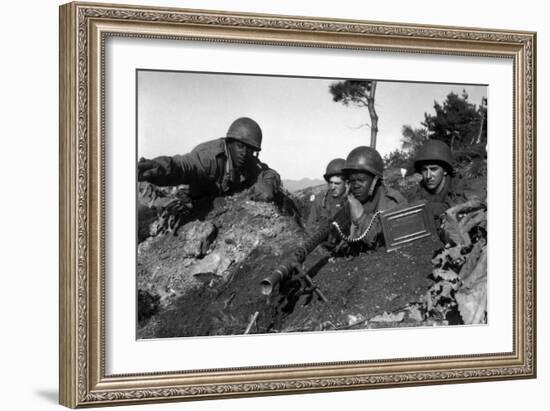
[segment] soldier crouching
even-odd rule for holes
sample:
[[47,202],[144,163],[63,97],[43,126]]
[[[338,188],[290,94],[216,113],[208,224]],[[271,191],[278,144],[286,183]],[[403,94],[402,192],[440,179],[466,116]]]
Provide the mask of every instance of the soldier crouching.
[[231,124],[225,137],[201,143],[189,153],[170,157],[162,156],[151,160],[141,159],[138,163],[138,181],[151,183],[159,187],[172,186],[178,187],[175,198],[167,201],[162,195],[150,195],[150,190],[142,185],[138,191],[138,222],[155,208],[161,221],[166,222],[166,229],[176,232],[184,217],[191,215],[193,207],[199,201],[217,196],[227,196],[249,188],[251,200],[269,202],[274,200],[280,190],[280,175],[258,159],[258,154],[261,149],[262,133],[260,126],[252,119],[244,117],[236,120]]

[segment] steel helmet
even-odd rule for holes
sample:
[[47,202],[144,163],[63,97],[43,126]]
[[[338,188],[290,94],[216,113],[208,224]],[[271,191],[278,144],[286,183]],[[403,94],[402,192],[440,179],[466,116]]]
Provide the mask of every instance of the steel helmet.
[[331,160],[328,164],[326,168],[326,173],[324,174],[324,178],[328,183],[328,181],[332,176],[341,175],[343,174],[343,168],[345,164],[345,160],[342,158],[338,158]]
[[444,168],[449,172],[452,173],[454,169],[453,166],[453,157],[449,146],[445,142],[438,140],[429,140],[419,149],[414,162],[414,167],[417,172],[421,172],[420,167],[421,169],[422,164],[431,163],[441,163]]
[[343,170],[343,171],[348,173],[356,171],[363,171],[368,172],[382,179],[384,167],[383,160],[377,150],[367,146],[360,146],[352,150],[347,157]]
[[242,117],[235,120],[230,126],[226,134],[226,138],[240,141],[252,147],[257,151],[261,151],[262,132],[260,127],[257,122],[247,117]]

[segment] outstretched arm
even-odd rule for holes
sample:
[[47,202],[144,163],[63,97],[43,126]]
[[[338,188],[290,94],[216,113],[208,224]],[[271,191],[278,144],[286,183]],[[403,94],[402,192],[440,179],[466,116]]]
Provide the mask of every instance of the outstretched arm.
[[167,156],[162,156],[151,160],[141,158],[138,163],[138,181],[146,181],[161,186],[168,186],[178,184],[175,181],[178,174],[176,166],[172,158]]
[[170,186],[184,184],[190,184],[197,181],[201,178],[208,177],[213,166],[211,159],[194,152],[183,155],[178,155],[171,157],[165,156],[157,157],[151,160],[141,158],[138,164],[138,181],[147,181],[159,186]]

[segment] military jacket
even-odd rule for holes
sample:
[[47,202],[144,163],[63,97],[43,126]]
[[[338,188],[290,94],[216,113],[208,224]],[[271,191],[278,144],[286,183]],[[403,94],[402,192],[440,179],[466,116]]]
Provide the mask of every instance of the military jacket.
[[430,193],[425,187],[422,181],[419,184],[416,190],[411,196],[411,200],[423,200],[427,202],[427,209],[433,216],[436,223],[436,228],[440,223],[440,216],[448,209],[456,205],[467,201],[472,195],[468,193],[463,183],[447,175],[446,178],[443,189],[438,193]]
[[150,172],[147,180],[158,186],[189,185],[189,196],[193,199],[198,199],[206,196],[227,195],[253,186],[263,201],[271,201],[278,190],[280,183],[280,178],[278,174],[256,158],[252,158],[243,170],[237,170],[233,165],[225,139],[221,138],[200,144],[189,153],[182,155],[176,155],[172,157],[159,157],[152,160],[155,164],[155,171],[152,177]]
[[335,215],[339,211],[347,205],[347,197],[345,196],[338,198],[332,197],[328,191],[323,192],[325,193],[315,196],[312,195],[309,212],[306,222],[306,228],[308,232],[312,233],[322,225],[330,221]]

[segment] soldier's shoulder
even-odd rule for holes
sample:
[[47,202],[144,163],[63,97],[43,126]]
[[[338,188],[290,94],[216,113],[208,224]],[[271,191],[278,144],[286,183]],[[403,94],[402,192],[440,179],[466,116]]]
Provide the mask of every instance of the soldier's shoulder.
[[312,193],[309,200],[317,205],[321,206],[325,200],[326,199],[329,197],[327,191],[324,191],[316,193]]
[[225,154],[225,142],[223,138],[219,138],[217,139],[211,140],[201,143],[194,148],[193,148],[192,152],[197,153],[204,154],[208,154],[216,156],[219,154]]
[[398,191],[390,187],[385,186],[386,190],[385,195],[392,200],[398,204],[406,203],[407,201],[405,197]]
[[463,199],[464,201],[468,200],[477,199],[486,199],[487,195],[487,184],[486,179],[479,178],[470,180],[465,177],[460,176],[459,178],[454,178],[452,188],[452,196]]
[[422,199],[424,191],[424,190],[420,181],[408,190],[406,190],[406,196],[405,196],[409,201],[413,201]]

